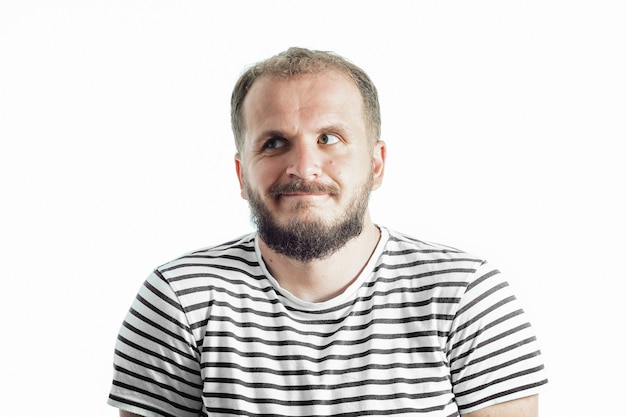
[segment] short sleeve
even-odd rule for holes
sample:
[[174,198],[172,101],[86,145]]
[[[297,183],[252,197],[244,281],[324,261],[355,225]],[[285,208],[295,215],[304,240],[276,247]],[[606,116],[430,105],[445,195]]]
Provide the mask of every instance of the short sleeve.
[[202,403],[202,383],[200,373],[199,351],[183,310],[176,295],[168,283],[158,272],[154,272],[144,282],[121,327],[115,347],[113,380],[108,402],[112,406],[147,417],[165,416],[186,417],[196,417],[201,415]]
[[536,338],[524,312],[513,294],[509,285],[498,271],[483,263],[477,270],[473,278],[469,283],[459,305],[447,343],[447,351],[454,393],[459,409],[462,413],[468,413],[498,403],[536,394],[547,381],[541,355]]

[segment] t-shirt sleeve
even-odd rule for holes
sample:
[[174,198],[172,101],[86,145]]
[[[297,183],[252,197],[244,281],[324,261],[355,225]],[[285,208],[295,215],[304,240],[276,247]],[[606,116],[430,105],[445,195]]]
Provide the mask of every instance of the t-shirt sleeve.
[[158,272],[154,272],[147,279],[139,291],[121,327],[115,347],[113,380],[108,402],[112,406],[147,417],[165,416],[194,417],[201,415],[202,403],[202,383],[200,373],[199,351],[183,309],[178,302],[178,298],[168,283]]
[[513,294],[509,285],[498,271],[483,263],[478,269],[469,283],[459,305],[448,341],[447,350],[453,388],[459,410],[464,414],[495,404],[536,394],[547,381],[541,355],[536,338],[526,315]]

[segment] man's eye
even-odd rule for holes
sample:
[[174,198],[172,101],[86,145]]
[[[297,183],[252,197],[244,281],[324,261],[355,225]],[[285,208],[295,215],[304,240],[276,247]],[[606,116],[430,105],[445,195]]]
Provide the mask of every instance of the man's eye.
[[319,138],[319,143],[322,144],[329,145],[337,143],[341,140],[340,139],[339,137],[333,134],[324,134]]
[[285,140],[280,138],[272,138],[268,140],[264,143],[264,148],[269,149],[276,149],[285,146]]

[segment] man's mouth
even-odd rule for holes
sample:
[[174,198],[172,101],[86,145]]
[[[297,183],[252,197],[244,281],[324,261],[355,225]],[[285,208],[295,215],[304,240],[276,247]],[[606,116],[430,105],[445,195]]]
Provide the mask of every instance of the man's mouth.
[[274,198],[277,198],[283,196],[300,196],[323,195],[335,196],[339,194],[339,190],[337,186],[328,184],[316,183],[299,181],[283,184],[278,184],[271,187],[269,191],[269,195]]

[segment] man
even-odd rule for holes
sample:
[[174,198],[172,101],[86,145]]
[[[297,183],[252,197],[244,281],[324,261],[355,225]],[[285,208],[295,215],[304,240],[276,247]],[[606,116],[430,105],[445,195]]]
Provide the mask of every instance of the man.
[[362,70],[335,54],[294,48],[247,69],[235,87],[232,99],[232,123],[237,149],[235,163],[243,198],[249,202],[257,232],[212,248],[196,251],[155,269],[142,287],[120,331],[115,353],[115,373],[109,403],[119,408],[122,416],[364,416],[537,416],[537,392],[546,381],[536,341],[520,307],[500,274],[482,259],[445,246],[426,243],[373,224],[368,211],[368,194],[382,184],[385,162],[385,143],[380,140],[380,116],[376,88]]

